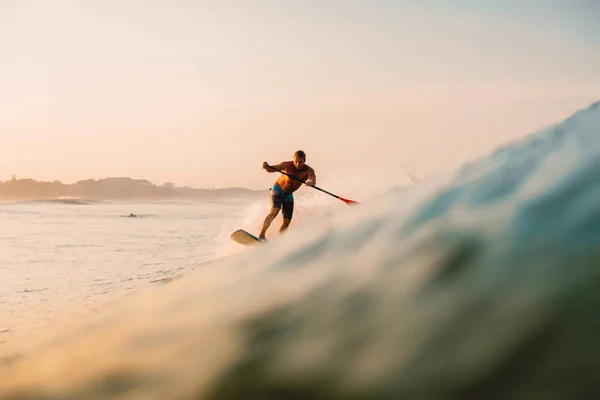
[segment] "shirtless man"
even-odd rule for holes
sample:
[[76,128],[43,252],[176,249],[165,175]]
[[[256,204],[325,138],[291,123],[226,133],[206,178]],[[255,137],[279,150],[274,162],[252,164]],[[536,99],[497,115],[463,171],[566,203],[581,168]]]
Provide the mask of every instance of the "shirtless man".
[[[273,221],[281,209],[283,210],[283,222],[278,232],[284,232],[288,227],[291,221],[293,213],[294,203],[293,193],[302,185],[303,180],[307,186],[314,186],[316,183],[316,178],[314,170],[305,164],[306,156],[302,150],[294,152],[293,161],[285,161],[272,166],[302,181],[299,181],[282,174],[279,176],[271,190],[270,199],[271,209],[264,221],[262,230],[259,236],[261,239],[265,239],[266,232]],[[263,169],[270,173],[277,172],[269,167],[268,162],[263,162]]]

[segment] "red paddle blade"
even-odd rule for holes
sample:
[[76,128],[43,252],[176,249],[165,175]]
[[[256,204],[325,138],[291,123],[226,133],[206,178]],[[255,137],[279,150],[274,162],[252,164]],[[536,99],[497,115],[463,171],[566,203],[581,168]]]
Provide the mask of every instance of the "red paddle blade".
[[352,200],[346,199],[339,197],[339,199],[349,205],[352,205],[359,204],[361,203]]

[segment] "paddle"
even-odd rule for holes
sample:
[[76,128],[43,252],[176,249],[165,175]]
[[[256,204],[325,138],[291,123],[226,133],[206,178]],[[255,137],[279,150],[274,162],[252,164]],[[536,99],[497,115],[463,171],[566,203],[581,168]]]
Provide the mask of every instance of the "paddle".
[[[327,191],[316,186],[309,186],[311,187],[325,193],[338,199],[346,203],[347,205],[360,204],[360,203],[355,201],[343,198]],[[294,180],[299,181],[303,183],[307,183],[306,182],[298,178],[288,174],[276,168],[269,165],[267,165],[267,167],[280,173],[289,177]]]

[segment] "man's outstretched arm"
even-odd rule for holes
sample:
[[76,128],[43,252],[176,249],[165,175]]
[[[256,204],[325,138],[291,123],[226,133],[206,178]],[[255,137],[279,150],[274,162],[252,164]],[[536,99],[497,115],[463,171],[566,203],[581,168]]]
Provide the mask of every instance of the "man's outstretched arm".
[[278,172],[273,169],[268,167],[271,167],[276,168],[280,170],[285,168],[287,164],[287,162],[282,162],[278,164],[274,165],[269,165],[266,161],[264,162],[263,163],[263,169],[265,169],[268,173]]
[[308,186],[315,186],[316,184],[316,176],[315,171],[311,168],[309,166],[308,174],[308,178],[306,182],[304,183]]

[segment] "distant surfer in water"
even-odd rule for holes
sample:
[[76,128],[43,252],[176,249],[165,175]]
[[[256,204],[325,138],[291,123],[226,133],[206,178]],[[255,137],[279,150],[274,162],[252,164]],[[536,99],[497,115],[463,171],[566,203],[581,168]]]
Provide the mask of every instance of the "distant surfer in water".
[[[303,180],[307,186],[314,186],[316,183],[316,177],[315,172],[312,168],[305,164],[306,158],[304,151],[299,150],[294,153],[292,161],[285,161],[272,166],[300,180],[299,181],[282,174],[276,180],[270,194],[270,200],[271,208],[269,214],[265,217],[259,238],[265,239],[266,232],[271,224],[278,214],[280,210],[283,210],[283,222],[278,232],[284,232],[288,227],[292,219],[294,206],[294,199],[293,194],[302,184]],[[277,172],[269,166],[268,162],[263,162],[263,169],[270,173]]]

